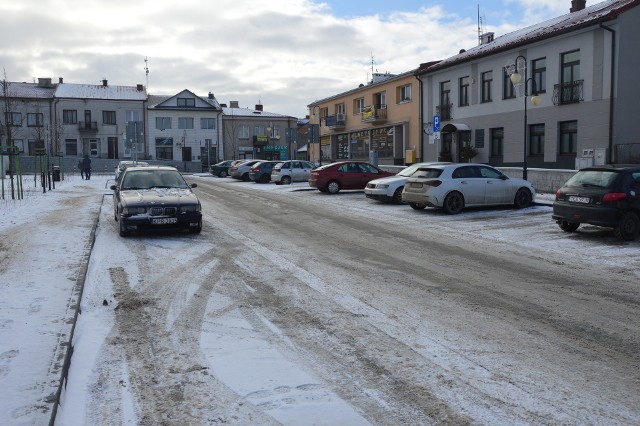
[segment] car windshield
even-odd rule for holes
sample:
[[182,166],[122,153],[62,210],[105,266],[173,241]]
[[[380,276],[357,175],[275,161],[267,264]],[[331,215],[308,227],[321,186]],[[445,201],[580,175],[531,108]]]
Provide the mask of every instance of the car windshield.
[[127,173],[124,177],[122,184],[122,189],[125,190],[159,188],[178,188],[185,189],[189,187],[182,177],[179,172],[170,170],[154,170],[152,171],[134,171]]
[[613,171],[592,170],[578,171],[573,177],[569,179],[565,185],[568,186],[597,187],[608,188],[612,187],[616,179],[619,175],[618,173]]
[[419,168],[418,170],[414,172],[411,176],[413,178],[422,178],[424,179],[437,178],[441,175],[443,171],[442,169],[426,168]]

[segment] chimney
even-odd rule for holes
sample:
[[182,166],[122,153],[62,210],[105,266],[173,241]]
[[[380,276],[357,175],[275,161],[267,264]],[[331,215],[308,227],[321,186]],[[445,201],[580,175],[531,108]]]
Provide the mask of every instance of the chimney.
[[63,84],[63,78],[61,77],[59,77],[59,84]]
[[209,100],[213,100],[214,98],[214,94],[211,92],[208,93],[208,98]]
[[44,87],[46,88],[51,87],[52,81],[51,83],[51,78],[38,78],[38,86],[40,87]]
[[488,32],[483,34],[480,36],[480,44],[483,45],[487,44],[493,41],[494,39],[494,33],[492,32]]
[[255,110],[259,111],[263,111],[263,105],[261,104],[256,104],[255,106]]
[[108,83],[107,85],[108,81],[107,79],[103,79],[102,82],[102,86],[105,87],[108,85]]
[[230,108],[239,108],[239,101],[230,101]]
[[570,10],[571,13],[579,11],[584,9],[586,5],[586,0],[572,0],[571,3],[572,6]]
[[142,91],[144,90],[144,86],[141,84],[137,84],[137,86],[136,87],[138,91]]

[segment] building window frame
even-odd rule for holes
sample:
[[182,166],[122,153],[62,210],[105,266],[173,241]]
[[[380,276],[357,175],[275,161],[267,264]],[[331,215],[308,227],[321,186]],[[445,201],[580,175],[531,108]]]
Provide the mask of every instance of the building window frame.
[[188,130],[194,129],[194,118],[192,117],[179,117],[178,120],[178,129],[184,129],[182,130],[190,129]]
[[364,96],[360,98],[354,99],[354,114],[357,115],[361,114],[364,110],[365,106],[365,101]]
[[412,99],[412,85],[410,84],[405,84],[407,85],[399,86],[398,89],[398,102],[396,103],[403,103],[410,102]]
[[546,57],[542,57],[534,60],[531,62],[532,74],[533,81],[535,81],[536,93],[546,93]]
[[508,99],[512,99],[516,98],[515,88],[510,78],[510,76],[505,66],[503,70],[503,98],[504,100]]
[[210,130],[215,130],[216,128],[216,122],[215,118],[209,118],[204,117],[200,118],[200,127],[201,129]]
[[559,138],[558,151],[559,155],[577,155],[578,135],[578,124],[577,120],[571,120],[567,121],[560,122],[558,127],[559,131]]
[[44,123],[44,117],[43,113],[27,113],[27,126],[30,127],[43,127]]
[[102,111],[102,114],[103,124],[108,125],[113,125],[117,124],[116,121],[116,112],[114,111],[110,111],[104,110],[106,111]]
[[490,128],[490,157],[502,157],[504,153],[504,127],[498,128]]
[[195,107],[195,99],[193,98],[177,98],[177,106],[180,107]]
[[469,106],[469,98],[470,78],[468,75],[463,77],[459,78],[459,107]]
[[249,125],[242,124],[244,125],[238,125],[238,139],[249,139]]
[[540,156],[544,155],[545,131],[545,123],[539,123],[537,124],[531,124],[529,127],[529,144],[528,155],[535,156]]
[[493,74],[493,70],[489,70],[481,73],[481,83],[482,81],[481,90],[481,103],[487,103],[492,102],[492,88]]
[[156,124],[156,129],[163,131],[162,130],[172,129],[172,118],[170,117],[157,117],[155,118]]
[[63,110],[63,124],[77,124],[78,121],[77,116],[77,110]]

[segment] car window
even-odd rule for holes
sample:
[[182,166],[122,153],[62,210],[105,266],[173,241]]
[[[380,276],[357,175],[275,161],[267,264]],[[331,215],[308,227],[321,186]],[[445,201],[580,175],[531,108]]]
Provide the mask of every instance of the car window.
[[[350,163],[346,163],[339,166],[338,171],[338,172],[342,172],[345,173],[349,172],[349,166],[351,165]],[[323,167],[319,169],[322,169],[326,167]]]
[[123,190],[138,189],[148,189],[148,183],[145,175],[141,173],[131,172],[126,174],[123,178],[122,187]]
[[415,178],[423,178],[428,179],[433,178],[437,178],[441,175],[443,171],[442,169],[424,168],[420,168],[410,177]]
[[303,168],[313,169],[315,167],[312,163],[304,162],[303,164]]
[[479,173],[482,177],[487,178],[496,179],[500,179],[503,175],[504,174],[495,169],[488,167],[484,166],[480,166],[482,167],[479,167]]
[[569,179],[565,185],[570,186],[597,187],[609,188],[613,186],[619,175],[616,171],[588,170],[577,172],[573,177]]
[[375,174],[379,173],[379,170],[373,166],[368,164],[359,164],[361,171],[365,173],[371,173]]
[[457,179],[476,178],[483,177],[487,176],[482,176],[477,166],[462,166],[453,171],[452,178]]

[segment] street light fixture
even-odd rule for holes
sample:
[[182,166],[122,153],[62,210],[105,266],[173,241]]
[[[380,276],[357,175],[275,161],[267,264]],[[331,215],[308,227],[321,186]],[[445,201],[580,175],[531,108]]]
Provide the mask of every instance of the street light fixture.
[[[527,158],[528,150],[527,137],[528,133],[527,118],[527,97],[533,95],[531,98],[531,102],[534,106],[538,106],[541,102],[541,98],[537,94],[536,82],[534,77],[527,78],[527,61],[526,57],[519,55],[513,64],[508,64],[505,68],[515,89],[517,85],[523,84],[522,95],[517,96],[524,96],[524,129],[523,146],[524,150],[523,155],[523,179],[527,180]],[[529,80],[531,83],[532,93],[528,93],[528,86]]]

